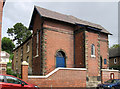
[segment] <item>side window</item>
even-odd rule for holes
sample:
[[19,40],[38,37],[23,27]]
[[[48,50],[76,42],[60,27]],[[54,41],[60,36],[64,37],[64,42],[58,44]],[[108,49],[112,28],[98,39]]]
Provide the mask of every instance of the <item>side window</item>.
[[0,82],[4,82],[4,76],[0,76]]
[[118,59],[114,58],[114,64],[117,64],[117,60]]
[[23,47],[21,47],[21,56],[23,56]]
[[21,84],[21,80],[18,79],[10,76],[6,76],[7,82],[8,83]]
[[36,55],[38,55],[38,51],[39,41],[39,31],[37,29],[37,33],[36,37],[37,35],[36,47]]
[[29,42],[28,42],[26,46],[26,52],[28,53],[30,51]]
[[95,45],[93,43],[91,46],[91,57],[95,57]]
[[107,60],[105,58],[104,60],[104,64],[107,64]]
[[29,56],[27,56],[27,61],[29,64]]

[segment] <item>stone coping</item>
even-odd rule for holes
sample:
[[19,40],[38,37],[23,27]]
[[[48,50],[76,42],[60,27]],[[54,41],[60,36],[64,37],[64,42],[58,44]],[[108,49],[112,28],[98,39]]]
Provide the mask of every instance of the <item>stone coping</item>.
[[85,68],[57,68],[45,76],[28,76],[28,78],[47,78],[59,70],[73,70],[84,71],[88,70]]
[[23,60],[22,65],[30,65],[25,61],[24,62]]
[[119,72],[119,70],[109,69],[101,69],[102,71],[106,71],[111,72],[109,71],[114,72]]

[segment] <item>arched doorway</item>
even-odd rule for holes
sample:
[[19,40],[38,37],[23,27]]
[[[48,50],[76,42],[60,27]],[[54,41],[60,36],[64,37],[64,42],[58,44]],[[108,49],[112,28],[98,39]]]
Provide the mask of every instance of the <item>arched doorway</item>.
[[56,68],[61,67],[66,67],[66,63],[65,59],[66,57],[64,52],[62,51],[58,51],[56,54]]

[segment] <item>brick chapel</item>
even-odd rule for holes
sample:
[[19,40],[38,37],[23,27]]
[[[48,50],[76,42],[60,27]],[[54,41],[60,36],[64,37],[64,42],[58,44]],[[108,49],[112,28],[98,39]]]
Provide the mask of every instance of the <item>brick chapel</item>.
[[29,27],[29,30],[33,30],[32,41],[32,67],[32,75],[46,75],[52,71],[56,68],[60,67],[69,68],[86,68],[86,80],[88,81],[92,78],[96,79],[97,81],[101,81],[101,69],[107,69],[109,66],[109,61],[108,46],[109,48],[108,36],[110,33],[104,28],[100,25],[85,21],[82,20],[70,15],[66,15],[56,12],[52,11],[36,6],[35,5],[34,9]]
[[108,47],[108,35],[110,35],[110,34],[106,29],[99,25],[86,21],[84,21],[75,17],[70,15],[66,15],[52,11],[36,6],[35,5],[29,28],[31,30],[33,30],[33,39],[32,37],[33,43],[32,41],[33,48],[33,52],[32,57],[33,55],[32,67],[32,71],[34,75],[45,75],[52,71],[53,70],[58,67],[75,68],[86,68],[87,70],[87,77],[94,76],[99,79],[101,73],[100,70],[108,68],[109,62]]

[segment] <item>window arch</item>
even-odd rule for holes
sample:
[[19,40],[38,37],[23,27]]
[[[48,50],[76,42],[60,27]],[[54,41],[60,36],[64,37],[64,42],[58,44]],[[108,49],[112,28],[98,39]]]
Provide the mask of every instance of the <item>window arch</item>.
[[56,54],[57,57],[64,57],[65,59],[65,53],[62,51],[58,51]]
[[91,46],[91,57],[95,57],[95,45],[93,43]]

